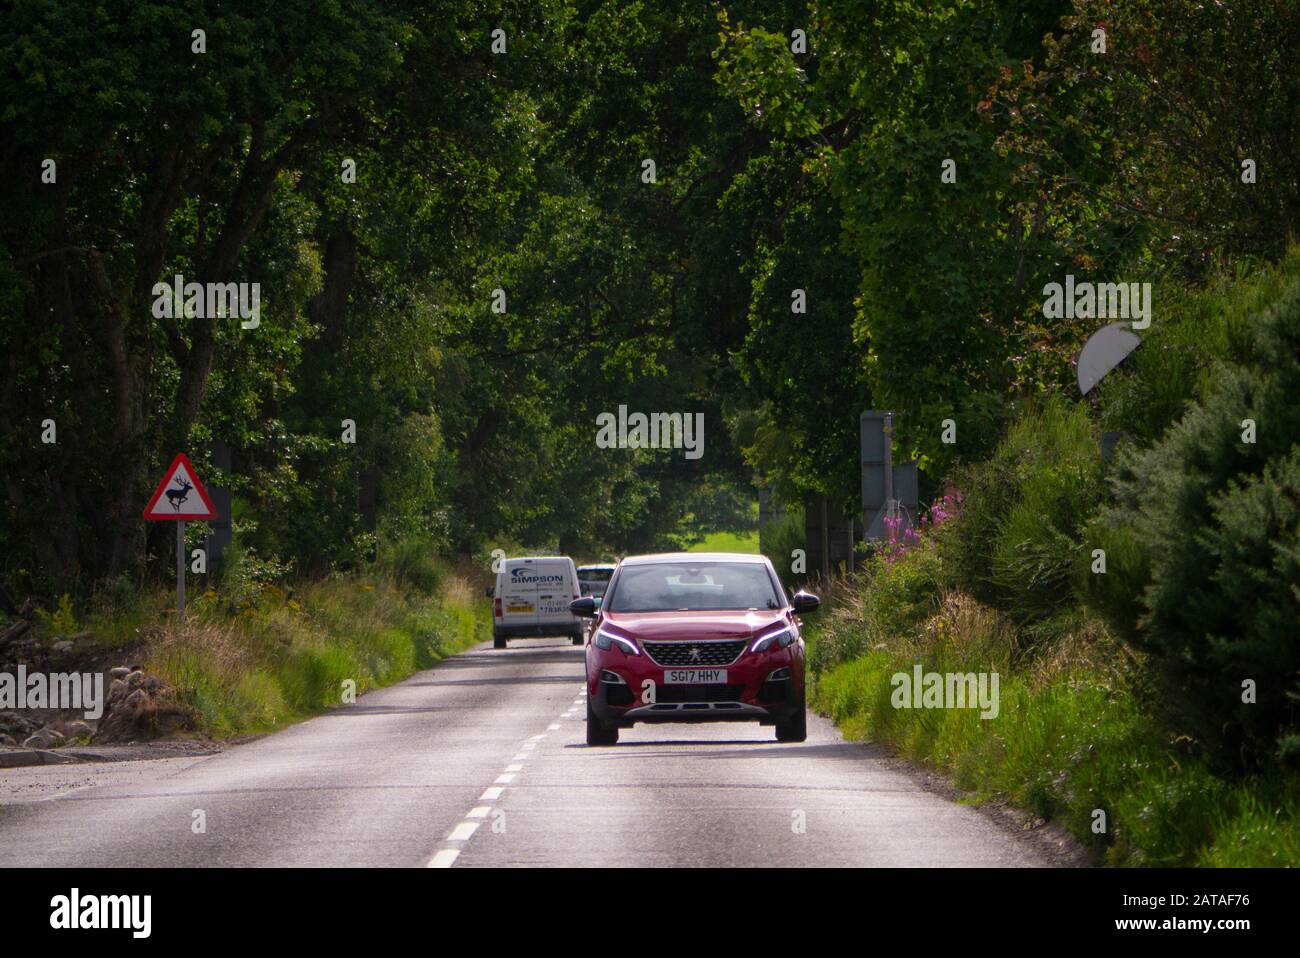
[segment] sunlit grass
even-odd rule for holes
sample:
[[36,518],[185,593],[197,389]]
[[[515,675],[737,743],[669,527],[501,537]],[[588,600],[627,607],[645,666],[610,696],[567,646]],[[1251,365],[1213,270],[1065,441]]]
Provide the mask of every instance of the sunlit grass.
[[343,703],[345,691],[360,693],[395,682],[491,635],[489,606],[463,577],[445,567],[415,575],[379,565],[359,574],[293,584],[268,584],[250,601],[233,607],[220,590],[211,590],[192,599],[184,628],[178,628],[169,612],[173,596],[163,588],[135,597],[118,620],[107,608],[96,612],[94,628],[142,644],[146,669],[159,675],[195,713],[201,733],[217,738],[266,731]]
[[759,535],[757,529],[743,534],[731,532],[714,532],[709,534],[700,542],[690,546],[688,551],[697,552],[731,552],[755,554],[759,552]]
[[[1004,646],[1015,639],[1000,616],[959,594],[945,594],[932,615],[874,643],[849,642],[835,631],[861,629],[863,623],[841,609],[813,630],[815,646],[829,641],[858,651],[815,675],[813,702],[851,737],[881,742],[908,759],[944,770],[958,787],[983,800],[1004,800],[1068,827],[1099,863],[1133,866],[1300,866],[1300,783],[1294,778],[1229,781],[1213,776],[1201,762],[1181,751],[1143,710],[1105,636],[1058,636],[1056,655],[1015,660]],[[1000,672],[1000,711],[995,719],[982,719],[973,708],[895,709],[891,701],[894,673],[909,672],[918,661],[926,671]],[[1105,832],[1094,831],[1099,811],[1105,815]]]

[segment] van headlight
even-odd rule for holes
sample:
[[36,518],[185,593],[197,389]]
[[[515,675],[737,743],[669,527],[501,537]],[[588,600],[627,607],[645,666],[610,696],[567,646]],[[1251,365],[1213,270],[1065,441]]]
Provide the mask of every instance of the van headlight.
[[798,637],[795,629],[791,626],[783,626],[756,639],[750,648],[750,652],[763,652],[775,646],[783,648],[792,644]]
[[628,639],[606,631],[602,628],[597,631],[594,643],[598,649],[609,650],[613,645],[617,645],[621,650],[630,655],[639,655],[640,651],[634,643]]

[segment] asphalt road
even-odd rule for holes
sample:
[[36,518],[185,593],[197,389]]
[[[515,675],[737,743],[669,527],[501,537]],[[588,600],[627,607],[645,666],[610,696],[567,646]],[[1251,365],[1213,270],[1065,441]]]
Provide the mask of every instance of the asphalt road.
[[277,733],[208,757],[0,770],[0,866],[698,866],[1034,866],[1054,863],[1042,846],[992,817],[934,793],[877,751],[843,740],[829,722],[811,715],[807,743],[776,744],[771,729],[752,724],[641,726],[623,732],[619,746],[589,749],[585,740],[581,650],[563,640],[518,640],[504,652],[478,646],[398,685],[364,695],[355,703]]

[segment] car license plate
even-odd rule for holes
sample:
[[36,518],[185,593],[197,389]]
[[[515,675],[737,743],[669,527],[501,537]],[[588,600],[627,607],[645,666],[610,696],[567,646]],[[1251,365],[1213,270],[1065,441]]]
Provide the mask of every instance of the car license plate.
[[727,669],[707,669],[691,668],[689,669],[665,669],[664,674],[664,684],[686,685],[709,684],[725,684],[727,680]]
[[532,612],[535,607],[531,604],[527,603],[512,603],[506,606],[506,611],[510,613],[525,613]]

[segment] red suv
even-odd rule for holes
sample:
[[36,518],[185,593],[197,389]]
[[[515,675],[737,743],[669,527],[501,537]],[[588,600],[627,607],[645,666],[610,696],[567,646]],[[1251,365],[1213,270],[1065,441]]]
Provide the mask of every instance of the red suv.
[[569,605],[575,615],[595,618],[586,650],[588,745],[610,745],[618,742],[619,729],[640,722],[754,721],[775,726],[777,741],[796,742],[806,739],[805,686],[805,651],[797,615],[817,608],[818,597],[801,591],[788,599],[770,562],[763,555],[679,553],[624,558],[618,565],[601,601],[584,596]]

